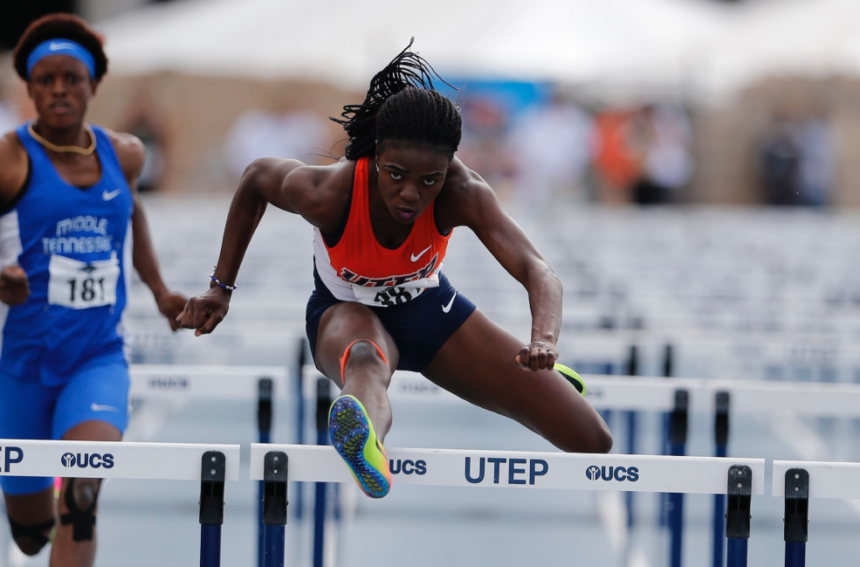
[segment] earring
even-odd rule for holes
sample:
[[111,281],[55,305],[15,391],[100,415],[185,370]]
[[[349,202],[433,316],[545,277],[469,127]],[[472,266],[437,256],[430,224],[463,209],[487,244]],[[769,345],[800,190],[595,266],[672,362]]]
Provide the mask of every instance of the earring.
[[376,166],[375,165],[377,173],[379,172],[379,167],[377,163]]

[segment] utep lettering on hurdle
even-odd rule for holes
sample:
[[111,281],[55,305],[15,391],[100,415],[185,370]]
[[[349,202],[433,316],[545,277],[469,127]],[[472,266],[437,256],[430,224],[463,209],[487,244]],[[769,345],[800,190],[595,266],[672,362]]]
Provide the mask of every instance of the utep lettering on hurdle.
[[0,467],[0,473],[10,473],[11,471],[12,465],[22,462],[24,455],[22,448],[11,446],[7,446],[5,447],[0,447],[0,454],[2,454],[2,459],[0,459],[0,463],[2,463],[2,467]]
[[[547,475],[549,471],[549,463],[543,459],[481,457],[473,463],[473,457],[465,457],[464,473],[466,481],[472,484],[487,483],[513,485],[535,485],[539,477]],[[637,466],[626,467],[622,466],[590,465],[584,471],[587,479],[596,482],[637,482],[641,476]],[[395,475],[425,475],[429,469],[426,460],[389,459],[390,472]]]
[[[482,457],[478,460],[478,464],[473,470],[472,457],[465,457],[465,479],[472,484],[482,483],[488,476],[488,464],[492,466],[493,484],[524,485],[534,485],[536,478],[547,474],[549,470],[549,464],[543,459],[509,458],[493,457],[488,458]],[[502,475],[502,469],[507,469],[507,475]]]
[[[465,457],[465,478],[469,483],[477,484],[489,479],[487,472],[488,468],[493,468],[493,484],[501,483],[513,485],[534,485],[536,478],[547,474],[550,465],[543,459],[489,458],[481,457],[477,466],[478,472],[472,472],[471,457]],[[427,474],[428,466],[426,460],[389,459],[389,467],[392,474],[416,475],[421,476]],[[502,469],[506,469],[507,473],[502,476]]]

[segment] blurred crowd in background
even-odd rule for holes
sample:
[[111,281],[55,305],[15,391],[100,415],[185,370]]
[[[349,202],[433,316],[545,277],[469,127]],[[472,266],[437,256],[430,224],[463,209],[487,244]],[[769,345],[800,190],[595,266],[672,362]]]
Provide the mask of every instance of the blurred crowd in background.
[[[444,91],[462,108],[465,135],[458,156],[491,183],[502,200],[540,212],[562,201],[636,205],[703,204],[839,207],[860,205],[851,170],[857,118],[851,98],[860,81],[844,74],[821,76],[760,74],[717,104],[706,102],[687,85],[637,91],[635,84],[620,91],[596,91],[588,83],[445,74],[446,81],[457,88]],[[148,73],[110,73],[91,107],[90,120],[137,135],[147,147],[147,164],[141,179],[140,190],[170,192],[230,191],[249,162],[260,156],[289,157],[323,165],[342,155],[346,135],[327,117],[339,115],[343,105],[362,101],[361,86],[334,85],[321,81],[286,78],[228,77],[157,69]],[[0,61],[0,130],[7,131],[34,115],[23,85],[12,73],[9,51]],[[774,3],[799,4],[809,0],[770,0]],[[675,0],[679,3],[698,4],[717,0]],[[377,56],[381,65],[397,51]],[[108,36],[108,56],[117,38]],[[415,47],[422,52],[420,36]]]

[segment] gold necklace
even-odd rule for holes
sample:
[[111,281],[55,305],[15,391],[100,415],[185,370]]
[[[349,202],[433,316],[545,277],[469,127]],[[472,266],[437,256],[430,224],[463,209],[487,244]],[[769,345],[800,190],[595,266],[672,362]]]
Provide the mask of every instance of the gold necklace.
[[88,124],[84,124],[85,131],[89,134],[91,141],[90,146],[85,148],[77,146],[60,146],[52,143],[41,136],[35,131],[32,122],[27,127],[28,133],[38,142],[46,148],[52,151],[60,153],[76,153],[84,156],[93,154],[96,148],[96,138],[92,129]]

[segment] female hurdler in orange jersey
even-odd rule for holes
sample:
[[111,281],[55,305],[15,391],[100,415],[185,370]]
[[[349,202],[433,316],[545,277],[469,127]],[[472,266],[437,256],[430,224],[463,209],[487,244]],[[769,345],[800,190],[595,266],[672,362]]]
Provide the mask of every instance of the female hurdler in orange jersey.
[[[576,373],[555,363],[562,311],[562,284],[520,228],[501,209],[492,189],[454,155],[461,138],[461,118],[455,105],[432,88],[433,69],[407,48],[373,79],[364,104],[345,106],[342,123],[349,137],[345,158],[327,167],[308,166],[295,160],[265,158],[254,161],[244,173],[229,212],[220,256],[208,291],[190,300],[177,322],[201,335],[212,332],[225,316],[244,253],[268,203],[301,216],[315,227],[315,289],[307,308],[307,332],[316,366],[343,389],[330,410],[330,438],[366,494],[382,498],[390,488],[390,475],[382,441],[393,420],[387,392],[394,369],[417,370],[437,385],[474,404],[516,420],[566,452],[608,452],[613,442],[607,426],[580,393],[585,388]],[[506,270],[527,289],[532,315],[532,336],[526,345],[493,323],[450,284],[440,270],[453,228],[468,226]]]

